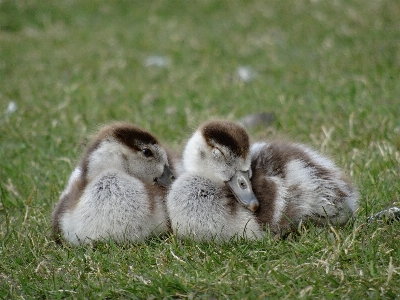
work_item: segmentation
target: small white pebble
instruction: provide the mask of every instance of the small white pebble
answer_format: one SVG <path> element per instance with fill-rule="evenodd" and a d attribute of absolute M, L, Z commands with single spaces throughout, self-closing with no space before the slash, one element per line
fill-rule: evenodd
<path fill-rule="evenodd" d="M 17 104 L 14 101 L 10 101 L 8 104 L 6 111 L 6 115 L 10 115 L 15 112 L 18 108 Z"/>
<path fill-rule="evenodd" d="M 249 67 L 245 66 L 239 66 L 237 69 L 237 75 L 240 79 L 241 80 L 245 82 L 249 82 L 255 78 L 256 76 L 256 72 Z"/>
<path fill-rule="evenodd" d="M 149 56 L 145 61 L 145 66 L 148 67 L 154 66 L 156 67 L 163 68 L 168 66 L 169 64 L 169 59 L 163 56 Z"/>

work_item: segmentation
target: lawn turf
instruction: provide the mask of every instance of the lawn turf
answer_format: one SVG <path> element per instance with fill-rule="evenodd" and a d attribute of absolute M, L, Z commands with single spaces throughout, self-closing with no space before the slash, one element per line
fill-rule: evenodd
<path fill-rule="evenodd" d="M 399 205 L 400 175 L 400 2 L 394 0 L 364 1 L 359 0 L 311 1 L 210 1 L 102 1 L 98 0 L 40 1 L 2 0 L 0 8 L 0 298 L 22 299 L 101 298 L 226 298 L 235 299 L 308 298 L 391 299 L 400 297 L 400 223 L 365 225 L 366 217 L 394 203 Z M 240 241 L 221 244 L 179 241 L 172 235 L 153 238 L 142 244 L 117 245 L 110 243 L 82 247 L 58 246 L 50 237 L 50 215 L 91 134 L 100 126 L 115 120 L 129 121 L 151 131 L 165 144 L 179 151 L 193 130 L 201 123 L 212 118 L 238 119 L 257 112 L 274 113 L 275 121 L 267 127 L 259 126 L 248 129 L 252 140 L 283 138 L 305 143 L 333 158 L 353 180 L 360 190 L 360 206 L 355 223 L 345 228 L 331 229 L 303 228 L 301 236 L 290 236 L 285 240 Z M 244 79 L 238 72 L 241 67 L 251 75 Z"/>

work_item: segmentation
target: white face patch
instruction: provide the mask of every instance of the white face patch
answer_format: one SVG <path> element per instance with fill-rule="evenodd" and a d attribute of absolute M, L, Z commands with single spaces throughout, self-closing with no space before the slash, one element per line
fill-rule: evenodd
<path fill-rule="evenodd" d="M 135 151 L 128 148 L 129 152 L 126 157 L 128 162 L 128 173 L 148 183 L 152 183 L 162 176 L 165 168 L 169 166 L 166 151 L 162 147 L 157 144 L 144 144 L 140 146 L 141 150 L 139 151 Z"/>
<path fill-rule="evenodd" d="M 206 142 L 200 131 L 197 131 L 188 142 L 183 154 L 183 161 L 184 167 L 187 172 L 214 180 L 222 184 L 230 180 L 237 170 L 246 171 L 250 170 L 250 156 L 247 155 L 246 159 L 236 156 L 227 146 L 214 144 L 216 146 L 211 148 Z"/>
<path fill-rule="evenodd" d="M 93 178 L 104 170 L 111 169 L 126 173 L 148 183 L 153 183 L 155 179 L 163 174 L 164 167 L 168 165 L 167 155 L 164 149 L 157 144 L 141 145 L 139 151 L 130 148 L 113 139 L 103 141 L 95 151 L 89 156 L 88 171 L 88 178 L 89 180 Z"/>

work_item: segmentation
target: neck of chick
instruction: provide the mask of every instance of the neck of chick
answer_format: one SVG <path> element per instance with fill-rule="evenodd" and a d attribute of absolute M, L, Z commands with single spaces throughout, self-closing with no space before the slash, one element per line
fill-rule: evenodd
<path fill-rule="evenodd" d="M 129 155 L 128 150 L 116 141 L 112 141 L 106 140 L 107 141 L 102 141 L 98 148 L 91 153 L 88 157 L 88 164 L 87 177 L 88 181 L 90 181 L 103 172 L 107 170 L 114 170 L 120 172 L 127 173 L 126 167 L 123 162 L 123 155 Z"/>

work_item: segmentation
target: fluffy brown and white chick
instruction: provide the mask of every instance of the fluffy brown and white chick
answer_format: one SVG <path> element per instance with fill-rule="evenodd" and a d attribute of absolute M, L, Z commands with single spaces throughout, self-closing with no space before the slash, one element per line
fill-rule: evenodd
<path fill-rule="evenodd" d="M 301 144 L 277 141 L 255 143 L 251 147 L 252 171 L 253 175 L 251 180 L 254 192 L 260 203 L 259 209 L 255 212 L 260 224 L 270 228 L 271 232 L 277 236 L 281 236 L 291 231 L 296 230 L 301 223 L 308 221 L 318 226 L 325 225 L 343 225 L 347 223 L 357 209 L 358 193 L 354 186 L 340 169 L 328 158 Z"/>
<path fill-rule="evenodd" d="M 74 244 L 83 244 L 90 241 L 107 240 L 111 239 L 118 242 L 131 241 L 141 241 L 152 234 L 157 234 L 167 231 L 169 227 L 164 198 L 167 192 L 166 186 L 169 186 L 174 178 L 170 168 L 166 151 L 152 134 L 138 127 L 128 123 L 115 123 L 101 129 L 84 155 L 80 163 L 73 172 L 53 212 L 53 232 L 57 238 L 62 238 Z"/>
<path fill-rule="evenodd" d="M 250 182 L 251 172 L 251 163 L 249 150 L 250 146 L 247 133 L 240 125 L 227 121 L 210 121 L 200 126 L 189 140 L 183 153 L 183 163 L 185 172 L 172 184 L 167 199 L 167 207 L 173 232 L 180 237 L 191 237 L 196 240 L 213 240 L 222 241 L 237 237 L 244 237 L 252 239 L 262 236 L 261 227 L 252 212 L 258 209 L 258 202 L 253 193 Z"/>

